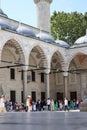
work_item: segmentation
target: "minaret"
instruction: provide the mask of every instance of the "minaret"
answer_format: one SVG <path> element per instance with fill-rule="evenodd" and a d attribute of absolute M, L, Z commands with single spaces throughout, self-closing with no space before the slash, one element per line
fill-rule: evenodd
<path fill-rule="evenodd" d="M 50 5 L 52 1 L 53 0 L 34 0 L 35 3 L 37 7 L 37 28 L 38 28 L 43 31 L 45 31 L 49 33 L 50 33 Z"/>

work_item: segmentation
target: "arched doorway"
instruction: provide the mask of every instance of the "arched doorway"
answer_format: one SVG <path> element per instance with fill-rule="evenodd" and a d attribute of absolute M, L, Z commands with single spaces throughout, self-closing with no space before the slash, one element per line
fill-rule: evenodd
<path fill-rule="evenodd" d="M 64 84 L 63 79 L 62 66 L 64 62 L 63 56 L 58 52 L 58 51 L 54 53 L 51 60 L 51 65 L 50 80 L 50 87 L 51 87 L 50 91 L 51 93 L 51 97 L 52 99 L 63 100 L 64 94 Z"/>
<path fill-rule="evenodd" d="M 22 48 L 21 47 L 17 41 L 13 39 L 11 39 L 9 40 L 4 44 L 1 55 L 0 71 L 1 75 L 0 80 L 0 84 L 2 91 L 0 91 L 1 92 L 0 94 L 5 94 L 7 99 L 7 100 L 11 100 L 13 102 L 21 102 L 22 100 L 22 95 L 23 97 L 22 93 L 23 89 L 22 80 L 22 74 L 18 72 L 20 71 L 18 70 L 21 70 L 23 66 L 20 65 L 25 63 L 25 60 Z"/>
<path fill-rule="evenodd" d="M 36 45 L 38 46 L 33 47 L 30 54 L 29 58 L 29 62 L 28 75 L 28 93 L 31 95 L 33 100 L 36 101 L 39 99 L 41 100 L 45 100 L 46 96 L 46 91 L 45 76 L 45 71 L 47 67 L 47 62 L 45 54 L 43 50 L 40 46 Z"/>
<path fill-rule="evenodd" d="M 72 100 L 74 99 L 76 100 L 80 98 L 81 99 L 82 99 L 87 96 L 87 55 L 86 55 L 82 53 L 79 53 L 75 55 L 71 61 L 69 67 L 69 86 L 68 91 L 70 95 L 70 99 Z"/>

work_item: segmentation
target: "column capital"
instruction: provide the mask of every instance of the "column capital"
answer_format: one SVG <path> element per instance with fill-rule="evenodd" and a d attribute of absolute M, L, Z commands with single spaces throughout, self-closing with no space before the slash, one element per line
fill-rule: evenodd
<path fill-rule="evenodd" d="M 51 73 L 50 72 L 50 69 L 46 69 L 45 72 L 47 74 Z"/>
<path fill-rule="evenodd" d="M 51 4 L 53 0 L 34 0 L 35 5 L 36 4 L 40 2 L 45 1 Z"/>
<path fill-rule="evenodd" d="M 66 70 L 64 73 L 63 71 L 63 76 L 68 76 L 68 72 Z"/>
<path fill-rule="evenodd" d="M 28 66 L 24 66 L 22 67 L 24 71 L 25 69 L 27 71 L 28 70 Z"/>

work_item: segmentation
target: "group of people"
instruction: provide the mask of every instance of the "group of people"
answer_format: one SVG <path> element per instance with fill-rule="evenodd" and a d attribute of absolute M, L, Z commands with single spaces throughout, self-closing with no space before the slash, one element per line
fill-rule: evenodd
<path fill-rule="evenodd" d="M 68 100 L 65 96 L 64 100 L 54 100 L 49 98 L 46 100 L 42 100 L 44 101 L 38 100 L 37 102 L 33 101 L 32 100 L 31 96 L 29 94 L 27 97 L 24 103 L 19 103 L 19 104 L 17 103 L 7 102 L 5 97 L 3 94 L 0 99 L 0 112 L 13 111 L 24 111 L 29 112 L 36 111 L 47 110 L 49 111 L 62 110 L 60 111 L 64 110 L 66 111 L 70 109 L 79 109 L 80 105 L 82 102 L 82 100 Z"/>
<path fill-rule="evenodd" d="M 78 99 L 80 100 L 74 100 L 76 99 L 70 100 L 68 100 L 65 96 L 64 100 L 60 100 L 56 101 L 58 100 L 54 100 L 52 99 L 51 101 L 49 97 L 47 100 L 48 111 L 49 110 L 53 111 L 58 110 L 62 110 L 60 111 L 65 110 L 66 111 L 71 110 L 80 109 L 80 105 L 82 102 L 82 100 Z"/>
<path fill-rule="evenodd" d="M 26 104 L 28 109 L 28 111 L 39 111 L 44 110 L 53 111 L 57 110 L 55 111 L 60 110 L 62 110 L 60 111 L 65 110 L 66 111 L 71 109 L 75 110 L 73 109 L 79 109 L 80 107 L 81 102 L 82 104 L 82 100 L 78 99 L 80 100 L 74 100 L 76 99 L 70 100 L 68 100 L 65 96 L 64 100 L 59 100 L 59 101 L 48 98 L 47 100 L 42 101 L 38 100 L 37 102 L 33 102 L 31 99 L 30 101 L 31 97 L 28 97 L 27 100 Z"/>

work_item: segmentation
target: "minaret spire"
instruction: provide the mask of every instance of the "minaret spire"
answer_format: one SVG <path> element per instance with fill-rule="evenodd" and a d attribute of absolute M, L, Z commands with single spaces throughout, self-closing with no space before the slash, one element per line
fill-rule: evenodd
<path fill-rule="evenodd" d="M 35 5 L 36 3 L 37 9 L 37 27 L 43 31 L 44 31 L 48 33 L 50 33 L 50 5 L 52 1 L 53 0 L 34 0 Z"/>

